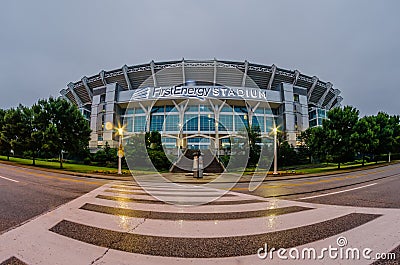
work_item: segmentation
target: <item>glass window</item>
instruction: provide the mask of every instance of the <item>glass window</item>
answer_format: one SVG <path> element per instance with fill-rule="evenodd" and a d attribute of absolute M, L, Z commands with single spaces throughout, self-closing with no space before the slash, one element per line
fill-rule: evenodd
<path fill-rule="evenodd" d="M 168 137 L 163 137 L 162 140 L 162 144 L 164 148 L 175 148 L 177 147 L 176 142 L 177 144 L 177 139 Z"/>
<path fill-rule="evenodd" d="M 224 105 L 224 108 L 223 106 L 221 112 L 225 112 L 232 113 L 233 110 L 232 107 Z"/>
<path fill-rule="evenodd" d="M 200 105 L 199 108 L 200 108 L 200 112 L 213 112 L 212 108 L 209 106 L 204 105 Z"/>
<path fill-rule="evenodd" d="M 151 113 L 164 113 L 164 106 L 155 106 L 157 107 L 153 107 L 151 111 Z"/>
<path fill-rule="evenodd" d="M 222 113 L 219 117 L 219 121 L 218 126 L 219 131 L 233 131 L 233 115 L 222 115 Z"/>
<path fill-rule="evenodd" d="M 309 112 L 309 118 L 310 120 L 316 118 L 316 110 L 313 110 Z"/>
<path fill-rule="evenodd" d="M 163 128 L 164 120 L 164 116 L 162 115 L 153 115 L 151 116 L 150 131 L 157 131 L 161 132 Z"/>
<path fill-rule="evenodd" d="M 144 110 L 140 107 L 136 108 L 135 109 L 135 114 L 140 114 L 144 113 Z"/>
<path fill-rule="evenodd" d="M 198 115 L 196 114 L 185 114 L 184 117 L 184 123 L 183 130 L 186 131 L 198 131 Z"/>
<path fill-rule="evenodd" d="M 208 138 L 199 137 L 195 137 L 193 138 L 189 138 L 187 139 L 188 143 L 209 143 L 210 141 L 210 139 Z"/>
<path fill-rule="evenodd" d="M 125 110 L 125 115 L 130 115 L 134 114 L 134 108 L 130 109 L 127 109 Z M 123 113 L 124 115 L 124 112 L 122 112 Z"/>
<path fill-rule="evenodd" d="M 273 114 L 272 109 L 268 108 L 265 108 L 265 114 L 272 115 Z"/>
<path fill-rule="evenodd" d="M 299 102 L 299 95 L 298 94 L 294 94 L 294 100 L 295 102 Z"/>
<path fill-rule="evenodd" d="M 234 111 L 238 113 L 247 113 L 247 108 L 243 106 L 234 106 Z"/>
<path fill-rule="evenodd" d="M 134 118 L 134 132 L 145 132 L 146 130 L 146 117 L 144 116 L 137 116 L 135 117 Z"/>
<path fill-rule="evenodd" d="M 166 111 L 167 112 L 178 112 L 178 109 L 174 106 L 167 106 L 165 107 Z"/>
<path fill-rule="evenodd" d="M 200 118 L 200 131 L 215 131 L 215 121 L 213 117 L 213 115 L 201 115 Z"/>
<path fill-rule="evenodd" d="M 326 111 L 323 109 L 318 109 L 318 116 L 322 118 L 325 118 L 326 116 Z"/>
<path fill-rule="evenodd" d="M 169 137 L 162 137 L 162 143 L 176 143 L 177 139 Z"/>
<path fill-rule="evenodd" d="M 259 107 L 253 112 L 259 114 L 264 114 L 264 108 Z"/>
<path fill-rule="evenodd" d="M 193 106 L 188 106 L 186 110 L 186 112 L 198 112 L 198 105 L 191 105 Z"/>
<path fill-rule="evenodd" d="M 266 117 L 266 121 L 265 128 L 267 133 L 270 132 L 272 132 L 274 127 L 274 119 L 270 117 Z"/>
<path fill-rule="evenodd" d="M 179 116 L 177 115 L 167 115 L 165 119 L 165 131 L 170 131 L 179 132 L 180 128 L 179 127 Z"/>
<path fill-rule="evenodd" d="M 317 120 L 316 119 L 309 122 L 310 126 L 310 127 L 314 127 L 317 126 Z"/>
<path fill-rule="evenodd" d="M 248 120 L 247 115 L 235 115 L 235 130 L 237 131 L 244 130 L 246 126 L 247 128 L 248 126 Z"/>
<path fill-rule="evenodd" d="M 252 126 L 257 126 L 259 127 L 261 132 L 264 132 L 265 130 L 264 117 L 262 116 L 253 116 L 252 121 Z"/>
<path fill-rule="evenodd" d="M 127 117 L 123 119 L 123 124 L 125 124 L 126 125 L 125 130 L 128 132 L 133 132 L 133 117 Z"/>

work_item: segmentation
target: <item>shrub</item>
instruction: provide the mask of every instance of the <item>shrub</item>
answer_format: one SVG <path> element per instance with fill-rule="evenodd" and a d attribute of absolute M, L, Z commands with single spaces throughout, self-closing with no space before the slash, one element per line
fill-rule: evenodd
<path fill-rule="evenodd" d="M 91 163 L 91 158 L 89 157 L 84 158 L 84 161 L 83 161 L 85 165 L 90 165 Z"/>

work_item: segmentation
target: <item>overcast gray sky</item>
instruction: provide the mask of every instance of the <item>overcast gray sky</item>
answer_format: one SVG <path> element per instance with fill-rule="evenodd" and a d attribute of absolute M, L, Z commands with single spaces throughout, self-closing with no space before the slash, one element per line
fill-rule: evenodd
<path fill-rule="evenodd" d="M 329 81 L 342 91 L 343 103 L 358 107 L 362 114 L 374 114 L 380 110 L 393 114 L 400 114 L 400 15 L 400 1 L 356 1 L 340 0 L 322 1 L 318 0 L 290 1 L 211 1 L 160 1 L 93 1 L 74 0 L 62 1 L 16 1 L 2 1 L 0 12 L 0 108 L 12 107 L 20 103 L 30 105 L 40 98 L 59 95 L 59 90 L 66 87 L 67 83 L 98 73 L 102 70 L 112 70 L 125 64 L 130 65 L 145 63 L 152 60 L 201 59 L 247 60 L 254 63 L 275 64 L 279 67 L 298 70 L 307 75 L 315 75 L 324 81 Z"/>

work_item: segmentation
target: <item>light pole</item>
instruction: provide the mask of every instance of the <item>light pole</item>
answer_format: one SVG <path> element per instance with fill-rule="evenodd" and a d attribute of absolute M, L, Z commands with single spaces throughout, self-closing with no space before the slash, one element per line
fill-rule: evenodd
<path fill-rule="evenodd" d="M 121 175 L 122 173 L 122 158 L 124 154 L 123 153 L 122 141 L 123 135 L 123 128 L 118 128 L 117 130 L 119 138 L 118 156 L 118 174 Z"/>
<path fill-rule="evenodd" d="M 178 124 L 179 128 L 178 143 L 178 150 L 177 155 L 178 159 L 179 159 L 182 149 L 181 151 L 183 144 L 183 124 L 181 123 Z"/>
<path fill-rule="evenodd" d="M 277 131 L 278 131 L 276 127 L 274 126 L 273 130 L 274 138 L 274 169 L 273 174 L 276 175 L 278 174 L 277 169 Z"/>

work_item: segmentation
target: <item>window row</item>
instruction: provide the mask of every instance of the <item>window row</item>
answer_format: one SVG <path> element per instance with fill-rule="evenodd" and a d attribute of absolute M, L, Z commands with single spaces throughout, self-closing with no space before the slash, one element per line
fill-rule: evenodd
<path fill-rule="evenodd" d="M 220 132 L 239 131 L 245 130 L 245 128 L 249 126 L 248 115 L 237 115 L 219 114 L 219 121 L 214 120 L 214 115 L 188 114 L 184 115 L 183 125 L 180 124 L 179 115 L 170 115 L 165 116 L 163 115 L 151 115 L 150 122 L 150 131 L 159 131 L 178 132 L 182 129 L 183 132 L 195 132 L 199 131 L 208 132 L 214 132 L 217 125 Z M 146 125 L 147 121 L 145 116 L 128 117 L 122 118 L 122 122 L 125 126 L 127 132 L 142 132 L 146 131 Z M 263 116 L 252 116 L 252 125 L 259 127 L 261 132 L 268 133 L 273 130 L 274 122 L 274 118 Z"/>

